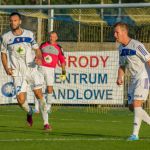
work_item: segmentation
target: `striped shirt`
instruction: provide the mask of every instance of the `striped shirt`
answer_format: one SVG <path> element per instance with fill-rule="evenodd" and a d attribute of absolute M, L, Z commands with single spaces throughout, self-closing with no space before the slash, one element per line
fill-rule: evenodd
<path fill-rule="evenodd" d="M 119 64 L 120 66 L 124 66 L 128 69 L 131 74 L 131 77 L 134 78 L 143 78 L 148 77 L 147 69 L 146 66 L 146 62 L 150 60 L 150 54 L 146 49 L 142 43 L 136 40 L 132 39 L 131 40 L 126 46 L 120 45 L 119 50 Z"/>
<path fill-rule="evenodd" d="M 21 73 L 25 73 L 27 68 L 31 69 L 35 67 L 36 66 L 34 62 L 34 58 L 32 49 L 38 49 L 39 47 L 35 40 L 33 33 L 29 30 L 26 30 L 24 29 L 22 34 L 18 36 L 15 35 L 11 32 L 13 31 L 6 32 L 8 33 L 3 34 L 2 38 L 1 49 L 1 53 L 5 53 L 8 54 L 10 62 L 10 64 L 13 69 L 18 69 L 16 70 L 23 72 Z"/>

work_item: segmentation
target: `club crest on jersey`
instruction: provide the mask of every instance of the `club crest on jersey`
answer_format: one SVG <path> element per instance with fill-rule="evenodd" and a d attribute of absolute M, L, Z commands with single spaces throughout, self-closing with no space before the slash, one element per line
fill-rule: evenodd
<path fill-rule="evenodd" d="M 46 55 L 48 56 L 44 57 L 45 62 L 47 63 L 51 63 L 52 61 L 52 57 L 50 55 Z"/>
<path fill-rule="evenodd" d="M 25 53 L 25 49 L 21 46 L 19 46 L 16 51 L 17 51 L 17 53 L 21 54 L 19 55 L 24 55 Z"/>

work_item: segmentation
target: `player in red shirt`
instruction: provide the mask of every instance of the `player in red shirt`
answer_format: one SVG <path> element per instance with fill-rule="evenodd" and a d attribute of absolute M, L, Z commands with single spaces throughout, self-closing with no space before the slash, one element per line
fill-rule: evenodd
<path fill-rule="evenodd" d="M 50 112 L 52 101 L 53 84 L 54 82 L 54 71 L 58 62 L 60 62 L 62 70 L 62 75 L 60 77 L 61 80 L 65 80 L 66 79 L 66 75 L 65 64 L 66 64 L 65 59 L 63 52 L 63 50 L 61 46 L 57 44 L 57 42 L 58 36 L 56 32 L 52 31 L 51 33 L 50 31 L 49 41 L 46 42 L 41 44 L 40 48 L 41 50 L 43 59 L 42 60 L 42 65 L 40 66 L 40 70 L 44 76 L 47 88 L 47 97 L 48 109 Z M 38 112 L 39 112 L 39 106 L 37 101 L 35 101 L 35 111 Z"/>

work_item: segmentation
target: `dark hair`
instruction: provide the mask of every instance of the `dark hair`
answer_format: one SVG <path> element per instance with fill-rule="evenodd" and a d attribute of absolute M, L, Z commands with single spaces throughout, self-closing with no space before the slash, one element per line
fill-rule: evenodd
<path fill-rule="evenodd" d="M 129 31 L 129 27 L 128 24 L 127 24 L 123 22 L 117 22 L 114 26 L 114 28 L 118 26 L 120 26 L 122 28 L 127 29 L 125 30 Z"/>
<path fill-rule="evenodd" d="M 21 15 L 17 12 L 12 12 L 14 13 L 11 13 L 9 17 L 16 16 L 17 16 L 21 19 L 22 19 Z"/>
<path fill-rule="evenodd" d="M 49 34 L 50 35 L 54 33 L 56 33 L 58 35 L 56 31 L 50 31 Z"/>

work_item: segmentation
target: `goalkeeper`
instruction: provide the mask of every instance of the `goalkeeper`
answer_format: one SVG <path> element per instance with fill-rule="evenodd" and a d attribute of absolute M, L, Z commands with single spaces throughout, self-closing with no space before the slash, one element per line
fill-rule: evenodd
<path fill-rule="evenodd" d="M 66 64 L 65 59 L 63 52 L 63 50 L 61 46 L 57 44 L 58 35 L 57 34 L 55 31 L 51 31 L 49 37 L 49 41 L 42 43 L 40 47 L 42 54 L 43 59 L 42 60 L 42 64 L 39 69 L 42 73 L 44 76 L 47 88 L 47 101 L 49 113 L 51 111 L 52 97 L 53 88 L 54 78 L 54 71 L 58 62 L 59 61 L 61 65 L 62 71 L 62 75 L 61 73 L 60 78 L 62 81 L 66 79 L 66 75 L 65 64 Z M 39 112 L 39 106 L 38 101 L 35 101 L 35 111 L 38 112 Z"/>

